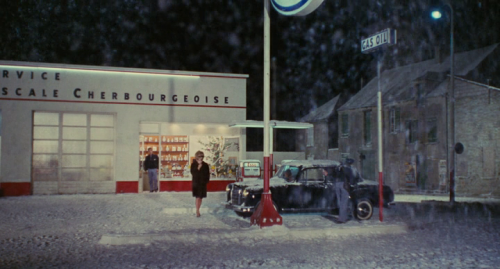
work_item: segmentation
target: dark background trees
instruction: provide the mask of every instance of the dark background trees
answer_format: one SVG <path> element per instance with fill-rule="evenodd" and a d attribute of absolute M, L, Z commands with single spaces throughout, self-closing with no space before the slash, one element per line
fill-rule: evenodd
<path fill-rule="evenodd" d="M 3 1 L 0 11 L 0 59 L 7 60 L 128 67 L 249 74 L 247 89 L 247 119 L 262 120 L 263 86 L 263 1 L 213 0 L 168 0 L 78 1 L 20 0 L 16 1 Z M 338 94 L 352 95 L 376 75 L 374 55 L 360 53 L 360 40 L 386 27 L 398 30 L 398 44 L 385 51 L 383 68 L 390 68 L 434 57 L 435 47 L 439 47 L 443 58 L 449 54 L 449 18 L 435 22 L 429 16 L 430 8 L 443 3 L 436 0 L 326 0 L 317 10 L 306 17 L 286 17 L 271 11 L 271 53 L 273 60 L 272 79 L 273 103 L 272 119 L 296 121 Z M 500 4 L 493 0 L 453 0 L 455 20 L 455 46 L 457 52 L 478 48 L 499 42 Z M 278 150 L 293 150 L 293 132 L 280 131 Z M 249 139 L 248 150 L 262 150 L 262 130 L 249 129 L 249 135 L 257 139 Z"/>

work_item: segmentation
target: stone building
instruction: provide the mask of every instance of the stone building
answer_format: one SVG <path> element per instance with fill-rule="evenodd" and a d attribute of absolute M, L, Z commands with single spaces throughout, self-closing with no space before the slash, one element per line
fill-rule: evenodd
<path fill-rule="evenodd" d="M 296 147 L 297 151 L 305 152 L 308 159 L 324 159 L 333 158 L 330 152 L 334 151 L 338 146 L 338 117 L 337 110 L 343 102 L 341 95 L 338 95 L 326 103 L 311 112 L 299 120 L 302 122 L 312 123 L 314 127 L 304 130 L 297 131 Z"/>
<path fill-rule="evenodd" d="M 397 191 L 420 192 L 446 192 L 450 189 L 447 167 L 451 145 L 447 145 L 449 130 L 452 126 L 448 121 L 448 91 L 450 87 L 449 65 L 449 57 L 442 62 L 438 58 L 383 71 L 381 75 L 383 148 L 383 168 L 384 182 Z M 461 142 L 465 147 L 463 154 L 457 155 L 456 190 L 457 194 L 481 195 L 500 195 L 499 181 L 500 177 L 500 102 L 500 70 L 495 59 L 500 59 L 498 44 L 483 48 L 455 54 L 455 126 L 456 142 Z M 339 156 L 354 158 L 363 178 L 378 180 L 378 159 L 377 116 L 376 107 L 378 87 L 378 81 L 376 77 L 339 108 Z"/>

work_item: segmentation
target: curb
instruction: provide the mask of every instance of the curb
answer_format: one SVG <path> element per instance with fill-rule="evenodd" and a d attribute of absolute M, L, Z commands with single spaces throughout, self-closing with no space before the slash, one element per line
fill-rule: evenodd
<path fill-rule="evenodd" d="M 188 208 L 184 207 L 180 207 L 178 208 L 164 208 L 161 212 L 168 215 L 188 214 L 193 215 L 196 213 L 196 209 L 193 207 Z M 203 214 L 218 213 L 223 211 L 227 209 L 223 208 L 217 208 L 201 207 L 200 209 L 200 213 Z"/>
<path fill-rule="evenodd" d="M 276 226 L 261 228 L 255 226 L 243 229 L 229 229 L 223 228 L 215 232 L 212 230 L 203 232 L 193 233 L 192 230 L 181 230 L 155 234 L 138 234 L 134 235 L 118 234 L 107 234 L 102 236 L 97 244 L 110 246 L 129 245 L 135 245 L 140 244 L 147 245 L 156 242 L 175 242 L 186 241 L 191 242 L 223 240 L 227 242 L 236 241 L 241 243 L 248 241 L 241 239 L 253 239 L 248 242 L 252 241 L 272 238 L 275 239 L 283 239 L 287 240 L 292 237 L 295 239 L 309 239 L 331 237 L 340 237 L 354 235 L 363 235 L 367 236 L 385 234 L 401 234 L 405 233 L 409 230 L 406 225 L 377 225 L 373 226 L 358 226 L 350 227 L 348 226 L 316 229 L 312 228 L 289 228 L 282 226 Z"/>

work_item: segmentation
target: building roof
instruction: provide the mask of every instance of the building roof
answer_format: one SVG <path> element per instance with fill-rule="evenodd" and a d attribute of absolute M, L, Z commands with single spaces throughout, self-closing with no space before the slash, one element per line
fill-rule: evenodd
<path fill-rule="evenodd" d="M 300 119 L 301 122 L 316 122 L 328 119 L 334 113 L 336 105 L 337 105 L 340 95 L 338 95 L 326 103 L 316 109 L 312 111 L 307 115 Z"/>
<path fill-rule="evenodd" d="M 489 85 L 488 85 L 474 81 L 468 80 L 469 79 L 460 78 L 456 78 L 456 80 L 463 81 L 463 82 L 472 84 L 478 86 L 486 88 L 490 90 L 500 91 L 500 88 Z"/>
<path fill-rule="evenodd" d="M 268 125 L 272 128 L 277 129 L 306 129 L 311 128 L 314 126 L 313 125 L 309 123 L 297 122 L 281 121 L 275 120 L 270 120 Z M 264 122 L 262 121 L 250 120 L 246 120 L 244 121 L 232 121 L 229 125 L 229 127 L 252 128 L 264 128 Z"/>
<path fill-rule="evenodd" d="M 64 64 L 33 62 L 13 61 L 4 61 L 0 61 L 0 66 L 13 66 L 17 67 L 38 68 L 56 68 L 69 69 L 102 72 L 109 72 L 149 74 L 166 75 L 191 76 L 208 77 L 233 78 L 240 79 L 245 79 L 250 76 L 246 74 L 220 73 L 189 71 L 167 70 L 159 69 L 133 68 L 123 67 L 99 66 L 85 65 Z"/>
<path fill-rule="evenodd" d="M 383 71 L 381 75 L 380 85 L 382 93 L 382 101 L 384 105 L 388 105 L 403 101 L 414 100 L 417 95 L 415 87 L 420 81 L 425 81 L 426 85 L 423 94 L 427 97 L 437 96 L 442 95 L 447 92 L 448 84 L 448 80 L 446 80 L 446 74 L 450 71 L 449 56 L 444 61 L 439 62 L 434 59 L 420 62 Z M 493 52 L 498 47 L 498 43 L 490 46 L 475 50 L 455 54 L 455 76 L 464 76 L 473 70 Z M 338 109 L 339 111 L 369 107 L 375 107 L 377 104 L 378 80 L 376 76 L 356 94 L 349 99 L 345 104 Z"/>

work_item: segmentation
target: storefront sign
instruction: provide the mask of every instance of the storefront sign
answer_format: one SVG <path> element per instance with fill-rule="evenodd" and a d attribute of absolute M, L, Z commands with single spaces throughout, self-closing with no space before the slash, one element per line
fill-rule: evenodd
<path fill-rule="evenodd" d="M 0 99 L 13 100 L 56 101 L 94 103 L 162 105 L 246 108 L 245 99 L 238 95 L 239 91 L 227 86 L 229 77 L 235 88 L 245 87 L 245 76 L 224 77 L 224 84 L 220 83 L 217 76 L 213 75 L 208 76 L 198 75 L 184 75 L 161 73 L 137 72 L 127 72 L 115 70 L 90 70 L 70 68 L 52 68 L 0 65 Z"/>

